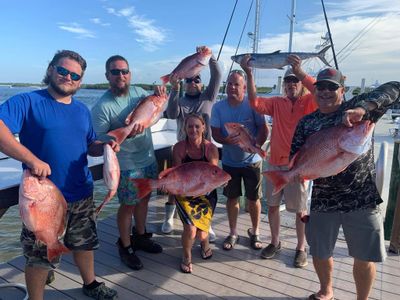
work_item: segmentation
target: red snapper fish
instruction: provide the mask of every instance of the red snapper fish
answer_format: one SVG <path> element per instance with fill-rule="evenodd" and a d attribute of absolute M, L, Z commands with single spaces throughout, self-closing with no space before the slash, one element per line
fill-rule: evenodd
<path fill-rule="evenodd" d="M 373 130 L 376 125 L 369 121 L 362 121 L 353 125 L 353 127 L 348 127 L 341 125 L 321 130 L 308 137 L 305 144 L 299 150 L 290 161 L 288 171 L 267 171 L 263 173 L 273 183 L 274 187 L 273 194 L 277 193 L 289 182 L 298 177 L 304 180 L 312 180 L 336 175 L 344 170 L 361 155 L 366 153 L 370 149 Z"/>
<path fill-rule="evenodd" d="M 238 123 L 229 122 L 224 124 L 225 127 L 230 137 L 231 136 L 239 136 L 239 142 L 238 146 L 243 150 L 250 153 L 256 153 L 260 155 L 263 159 L 265 159 L 267 155 L 266 151 L 263 150 L 255 145 L 256 143 L 255 139 L 251 136 L 246 127 L 242 124 Z"/>
<path fill-rule="evenodd" d="M 160 78 L 164 84 L 168 83 L 171 75 L 174 74 L 180 79 L 187 78 L 191 78 L 199 74 L 204 67 L 208 65 L 212 52 L 210 48 L 206 47 L 200 47 L 199 51 L 183 59 L 173 71 L 169 74 L 165 75 Z"/>
<path fill-rule="evenodd" d="M 125 121 L 126 126 L 119 128 L 113 130 L 107 133 L 107 135 L 115 137 L 117 143 L 120 144 L 126 139 L 131 132 L 135 124 L 141 124 L 146 128 L 150 127 L 156 123 L 160 118 L 167 105 L 168 96 L 165 94 L 159 96 L 153 95 L 148 96 L 141 101 L 133 110 L 127 117 Z"/>
<path fill-rule="evenodd" d="M 104 205 L 105 205 L 113 198 L 117 191 L 118 186 L 120 177 L 120 168 L 118 160 L 116 154 L 109 144 L 105 144 L 104 147 L 103 162 L 104 160 L 103 169 L 103 178 L 106 185 L 109 191 L 104 200 L 96 210 L 96 214 L 99 214 Z"/>
<path fill-rule="evenodd" d="M 50 262 L 63 253 L 70 252 L 59 240 L 59 238 L 64 233 L 66 221 L 67 204 L 60 190 L 47 178 L 39 181 L 38 177 L 32 175 L 30 171 L 27 169 L 23 171 L 22 181 L 19 188 L 19 209 L 22 220 L 26 227 L 35 234 L 36 239 L 47 245 L 47 257 Z"/>
<path fill-rule="evenodd" d="M 142 198 L 150 193 L 154 189 L 158 189 L 162 188 L 171 194 L 176 195 L 189 196 L 196 197 L 207 194 L 216 188 L 227 183 L 231 178 L 231 176 L 219 167 L 207 162 L 197 161 L 187 163 L 174 167 L 165 170 L 159 174 L 159 179 L 149 179 L 141 178 L 132 180 L 138 189 L 138 198 Z"/>

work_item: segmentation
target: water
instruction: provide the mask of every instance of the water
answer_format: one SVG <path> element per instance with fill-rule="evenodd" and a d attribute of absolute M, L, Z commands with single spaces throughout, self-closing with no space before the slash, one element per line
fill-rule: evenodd
<path fill-rule="evenodd" d="M 21 221 L 19 215 L 18 206 L 12 206 L 0 220 L 0 264 L 22 254 L 19 238 L 21 227 Z M 94 105 L 94 104 L 105 91 L 106 90 L 98 90 L 82 89 L 77 92 L 76 97 L 90 108 Z M 2 103 L 12 96 L 20 93 L 33 91 L 37 89 L 37 87 L 18 87 L 12 88 L 0 86 L 0 103 Z M 95 188 L 94 193 L 97 206 L 104 198 L 107 192 L 102 180 L 95 182 Z M 100 220 L 112 214 L 115 214 L 118 206 L 118 199 L 113 199 L 110 203 L 106 205 L 99 216 Z"/>

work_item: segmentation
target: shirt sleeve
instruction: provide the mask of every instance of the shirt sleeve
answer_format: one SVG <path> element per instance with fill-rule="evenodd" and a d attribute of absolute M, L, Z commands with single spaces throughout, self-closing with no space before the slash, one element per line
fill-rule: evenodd
<path fill-rule="evenodd" d="M 104 110 L 101 105 L 97 104 L 92 108 L 91 113 L 92 123 L 92 128 L 97 135 L 99 140 L 105 142 L 109 140 L 109 138 L 107 134 L 110 130 L 110 122 L 105 111 Z"/>
<path fill-rule="evenodd" d="M 18 134 L 21 130 L 24 124 L 30 105 L 30 100 L 28 94 L 20 94 L 12 97 L 0 106 L 0 118 L 13 134 Z"/>

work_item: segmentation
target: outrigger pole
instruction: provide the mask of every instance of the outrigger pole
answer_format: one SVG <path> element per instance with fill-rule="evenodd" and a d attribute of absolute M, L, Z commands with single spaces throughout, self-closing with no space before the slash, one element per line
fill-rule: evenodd
<path fill-rule="evenodd" d="M 339 70 L 338 63 L 336 58 L 336 54 L 334 48 L 334 46 L 330 29 L 329 25 L 325 8 L 323 0 L 321 0 L 322 5 L 325 19 L 326 24 L 328 32 L 329 40 L 330 40 L 331 48 L 333 53 L 333 57 L 336 69 Z"/>

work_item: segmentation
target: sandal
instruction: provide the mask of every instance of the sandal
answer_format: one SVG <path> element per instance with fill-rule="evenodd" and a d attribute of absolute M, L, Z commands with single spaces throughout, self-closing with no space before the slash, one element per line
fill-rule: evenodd
<path fill-rule="evenodd" d="M 180 265 L 180 269 L 182 273 L 186 273 L 187 274 L 192 273 L 193 268 L 192 265 L 191 261 L 186 261 L 188 260 L 183 259 Z"/>
<path fill-rule="evenodd" d="M 312 294 L 307 298 L 310 300 L 319 300 L 320 299 L 317 295 L 316 293 Z M 332 297 L 328 300 L 334 300 L 334 297 Z"/>
<path fill-rule="evenodd" d="M 239 236 L 236 236 L 230 235 L 226 237 L 223 243 L 223 249 L 227 251 L 232 250 L 236 244 L 237 244 L 239 240 Z"/>
<path fill-rule="evenodd" d="M 251 230 L 251 228 L 250 227 L 247 231 L 248 235 L 250 239 L 250 245 L 253 249 L 258 250 L 262 249 L 262 241 L 260 239 L 258 234 L 253 234 Z"/>
<path fill-rule="evenodd" d="M 201 245 L 201 255 L 202 259 L 206 260 L 211 258 L 213 255 L 213 253 L 211 247 L 208 247 L 205 251 Z"/>

